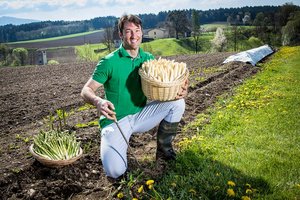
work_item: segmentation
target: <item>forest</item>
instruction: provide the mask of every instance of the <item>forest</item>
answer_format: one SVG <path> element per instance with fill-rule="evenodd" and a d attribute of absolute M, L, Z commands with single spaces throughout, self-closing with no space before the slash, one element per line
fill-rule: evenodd
<path fill-rule="evenodd" d="M 117 20 L 117 17 L 111 16 L 105 17 L 97 17 L 89 20 L 75 21 L 45 21 L 19 25 L 15 25 L 9 24 L 4 26 L 0 26 L 0 43 L 12 42 L 53 37 L 101 29 L 114 26 Z M 290 9 L 282 10 L 282 6 L 262 6 L 234 8 L 224 8 L 208 10 L 204 11 L 191 9 L 187 10 L 182 10 L 179 12 L 184 13 L 189 22 L 192 17 L 192 12 L 196 11 L 199 16 L 198 21 L 199 24 L 206 24 L 216 22 L 225 22 L 250 25 L 255 20 L 258 13 L 263 13 L 263 18 L 264 24 L 272 26 L 283 26 L 286 22 L 289 14 L 291 10 L 299 10 L 300 7 L 289 4 Z M 146 29 L 158 27 L 166 23 L 171 13 L 176 12 L 176 11 L 162 11 L 157 14 L 140 14 L 139 16 L 143 22 L 143 27 Z"/>

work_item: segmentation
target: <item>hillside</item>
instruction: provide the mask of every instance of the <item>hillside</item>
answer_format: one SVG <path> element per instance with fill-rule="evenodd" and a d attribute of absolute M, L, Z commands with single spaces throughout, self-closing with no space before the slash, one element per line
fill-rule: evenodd
<path fill-rule="evenodd" d="M 91 30 L 98 30 L 109 26 L 113 28 L 118 18 L 113 16 L 109 16 L 105 17 L 97 17 L 89 20 L 73 21 L 44 21 L 36 23 L 32 23 L 19 25 L 14 25 L 0 26 L 0 42 L 12 42 L 45 38 L 49 38 L 71 34 L 85 32 Z M 234 17 L 239 16 L 237 24 L 243 24 L 242 19 L 251 12 L 251 21 L 255 19 L 257 13 L 263 12 L 271 16 L 280 10 L 280 6 L 259 6 L 251 7 L 248 6 L 240 8 L 230 8 L 222 9 L 224 8 L 203 11 L 201 10 L 197 10 L 199 17 L 199 23 L 204 24 L 216 22 L 227 22 L 229 16 Z M 157 27 L 168 19 L 168 15 L 177 11 L 172 10 L 159 12 L 157 15 L 153 14 L 141 14 L 137 15 L 142 19 L 144 29 L 156 28 Z M 191 18 L 193 8 L 188 10 L 183 10 L 188 20 Z M 269 25 L 271 26 L 273 20 L 270 19 Z M 179 31 L 184 35 L 184 29 Z"/>
<path fill-rule="evenodd" d="M 87 43 L 91 44 L 100 43 L 103 38 L 103 31 L 92 31 L 94 32 L 89 32 L 81 34 L 75 34 L 69 35 L 65 37 L 56 37 L 47 39 L 43 39 L 34 41 L 21 42 L 13 43 L 8 43 L 8 47 L 9 46 L 13 48 L 21 47 L 26 48 L 46 48 L 61 47 L 76 46 L 83 45 Z"/>
<path fill-rule="evenodd" d="M 0 26 L 3 26 L 8 24 L 17 25 L 25 24 L 35 22 L 39 22 L 39 20 L 30 19 L 18 18 L 6 16 L 2 16 L 1 18 L 0 16 Z"/>

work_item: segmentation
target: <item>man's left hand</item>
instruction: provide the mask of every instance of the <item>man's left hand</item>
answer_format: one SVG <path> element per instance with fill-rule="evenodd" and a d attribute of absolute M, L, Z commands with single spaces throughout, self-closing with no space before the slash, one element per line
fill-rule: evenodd
<path fill-rule="evenodd" d="M 177 94 L 176 99 L 180 99 L 186 97 L 188 92 L 188 84 L 189 82 L 187 78 L 186 80 L 179 90 Z"/>

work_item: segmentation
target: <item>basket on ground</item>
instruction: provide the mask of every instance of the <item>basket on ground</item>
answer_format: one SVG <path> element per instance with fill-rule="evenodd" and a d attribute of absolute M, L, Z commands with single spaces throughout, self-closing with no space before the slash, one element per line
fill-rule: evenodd
<path fill-rule="evenodd" d="M 69 159 L 61 160 L 51 160 L 45 157 L 43 157 L 35 153 L 33 148 L 34 144 L 32 144 L 29 148 L 29 150 L 33 157 L 37 160 L 44 165 L 49 167 L 53 167 L 57 168 L 58 167 L 62 167 L 73 163 L 79 159 L 80 157 L 81 159 L 83 152 L 81 147 L 79 153 L 77 156 L 76 156 Z"/>
<path fill-rule="evenodd" d="M 166 101 L 170 101 L 175 99 L 177 95 L 179 90 L 184 83 L 187 79 L 189 74 L 188 70 L 178 79 L 172 82 L 161 82 L 154 79 L 148 76 L 142 68 L 139 69 L 139 74 L 141 77 L 141 83 L 143 92 L 146 97 L 150 100 Z"/>

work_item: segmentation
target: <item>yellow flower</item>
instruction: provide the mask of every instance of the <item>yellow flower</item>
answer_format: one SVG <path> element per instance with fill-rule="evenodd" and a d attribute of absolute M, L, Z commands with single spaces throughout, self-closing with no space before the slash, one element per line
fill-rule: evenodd
<path fill-rule="evenodd" d="M 154 180 L 148 180 L 147 182 L 146 180 L 146 185 L 149 185 L 147 186 L 154 184 Z"/>
<path fill-rule="evenodd" d="M 251 198 L 247 196 L 242 196 L 242 198 L 240 199 L 245 200 L 251 200 Z"/>
<path fill-rule="evenodd" d="M 172 187 L 176 187 L 178 185 L 174 182 L 172 183 L 171 184 Z"/>
<path fill-rule="evenodd" d="M 235 195 L 235 193 L 233 189 L 227 189 L 227 195 L 231 197 L 234 197 Z"/>
<path fill-rule="evenodd" d="M 141 185 L 138 189 L 138 193 L 144 192 L 143 191 L 143 185 Z"/>
<path fill-rule="evenodd" d="M 138 198 L 134 198 L 131 200 L 138 200 Z"/>
<path fill-rule="evenodd" d="M 122 192 L 121 192 L 117 194 L 117 198 L 122 199 L 124 196 Z"/>
<path fill-rule="evenodd" d="M 236 185 L 233 181 L 229 181 L 226 183 L 230 186 L 234 187 Z"/>
<path fill-rule="evenodd" d="M 148 187 L 151 191 L 153 188 L 153 184 L 149 185 L 148 186 Z"/>
<path fill-rule="evenodd" d="M 250 189 L 246 189 L 246 194 L 252 194 L 252 190 Z"/>
<path fill-rule="evenodd" d="M 251 188 L 251 185 L 247 183 L 246 182 L 245 186 Z"/>
<path fill-rule="evenodd" d="M 196 195 L 196 191 L 193 189 L 191 189 L 188 191 L 194 195 Z"/>

